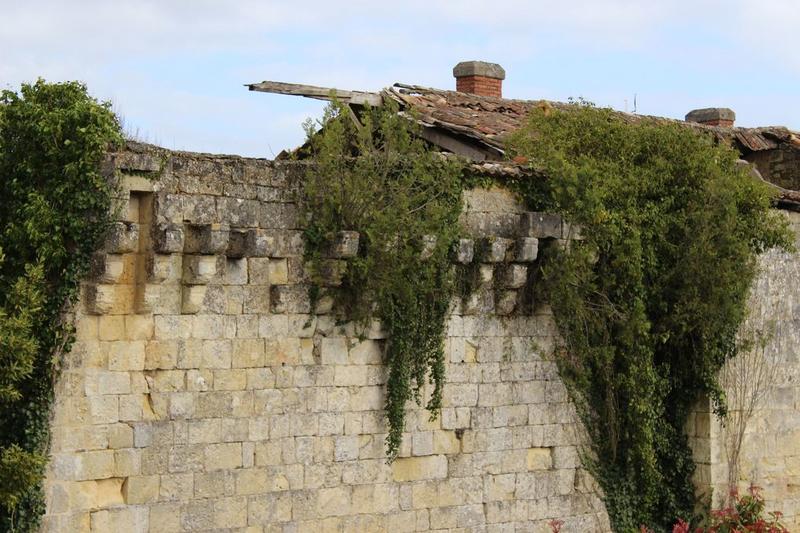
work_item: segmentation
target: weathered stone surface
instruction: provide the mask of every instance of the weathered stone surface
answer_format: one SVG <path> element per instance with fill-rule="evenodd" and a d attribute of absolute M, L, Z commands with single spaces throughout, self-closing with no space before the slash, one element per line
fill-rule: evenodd
<path fill-rule="evenodd" d="M 562 216 L 555 214 L 544 213 L 538 212 L 527 212 L 522 214 L 520 221 L 520 231 L 523 237 L 546 238 L 562 238 Z"/>
<path fill-rule="evenodd" d="M 523 237 L 516 240 L 514 252 L 514 259 L 518 262 L 532 262 L 536 260 L 538 256 L 538 239 L 533 237 Z"/>
<path fill-rule="evenodd" d="M 190 225 L 186 226 L 184 253 L 203 254 L 224 254 L 228 248 L 230 233 L 227 225 L 215 224 L 205 224 L 201 225 Z"/>
<path fill-rule="evenodd" d="M 357 255 L 359 246 L 359 233 L 354 231 L 340 231 L 336 236 L 334 240 L 330 245 L 328 253 L 329 257 L 343 259 L 354 257 Z"/>
<path fill-rule="evenodd" d="M 154 250 L 159 253 L 179 253 L 184 250 L 185 236 L 183 226 L 178 224 L 170 223 L 163 223 L 155 226 L 153 236 Z"/>
<path fill-rule="evenodd" d="M 138 223 L 118 221 L 112 224 L 107 237 L 105 249 L 108 253 L 119 254 L 133 252 L 138 250 L 140 228 Z"/>
<path fill-rule="evenodd" d="M 471 263 L 474 257 L 474 251 L 475 245 L 474 240 L 461 238 L 455 245 L 454 256 L 455 261 L 461 264 L 467 264 Z"/>
<path fill-rule="evenodd" d="M 317 314 L 310 313 L 309 277 L 303 261 L 304 243 L 296 205 L 300 174 L 264 161 L 180 153 L 154 184 L 154 213 L 137 212 L 143 228 L 152 227 L 132 251 L 103 257 L 76 313 L 78 338 L 56 391 L 53 419 L 53 458 L 48 471 L 48 522 L 65 531 L 90 531 L 91 525 L 111 531 L 253 530 L 392 531 L 444 529 L 534 531 L 552 517 L 575 521 L 578 530 L 608 530 L 601 503 L 594 509 L 571 499 L 576 491 L 588 498 L 595 493 L 576 461 L 575 417 L 553 363 L 541 360 L 558 335 L 550 316 L 533 315 L 518 305 L 518 288 L 537 253 L 536 237 L 519 236 L 522 207 L 513 195 L 500 189 L 465 194 L 465 216 L 479 228 L 452 251 L 452 261 L 474 266 L 476 292 L 454 307 L 446 327 L 446 379 L 441 416 L 432 421 L 427 412 L 409 403 L 400 457 L 389 466 L 385 458 L 388 330 L 375 320 L 366 327 L 340 321 L 330 288 L 315 302 Z M 340 234 L 338 257 L 329 258 L 329 284 L 336 285 L 349 258 L 358 253 L 358 234 Z M 495 244 L 482 260 L 473 242 L 482 238 Z M 427 383 L 419 390 L 424 404 L 432 390 Z"/>

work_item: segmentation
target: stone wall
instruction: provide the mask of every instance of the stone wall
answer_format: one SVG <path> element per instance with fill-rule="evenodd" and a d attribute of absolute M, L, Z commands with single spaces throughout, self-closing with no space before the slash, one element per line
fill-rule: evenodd
<path fill-rule="evenodd" d="M 751 308 L 756 325 L 771 334 L 762 355 L 777 366 L 767 394 L 748 426 L 743 447 L 738 489 L 743 495 L 751 482 L 763 488 L 768 510 L 781 511 L 785 516 L 785 523 L 791 532 L 800 530 L 800 255 L 771 251 L 762 256 L 760 262 L 761 272 L 752 291 Z M 712 412 L 708 402 L 704 402 L 689 422 L 687 431 L 693 442 L 695 458 L 698 463 L 697 484 L 700 490 L 712 495 L 717 505 L 723 501 L 727 493 L 728 470 L 724 442 L 726 429 Z M 784 212 L 796 235 L 796 245 L 800 250 L 800 213 Z"/>
<path fill-rule="evenodd" d="M 559 239 L 566 230 L 558 218 L 527 215 L 502 190 L 466 192 L 465 224 L 479 237 L 489 237 L 479 254 L 471 241 L 462 242 L 461 262 L 478 262 L 481 287 L 470 299 L 456 304 L 448 323 L 446 383 L 441 417 L 431 422 L 426 412 L 412 407 L 400 457 L 390 466 L 385 460 L 383 332 L 377 323 L 361 339 L 351 324 L 339 325 L 331 313 L 331 301 L 323 297 L 312 312 L 302 263 L 303 243 L 295 197 L 299 164 L 233 157 L 169 152 L 137 144 L 109 158 L 109 166 L 124 174 L 119 218 L 104 253 L 98 254 L 76 315 L 77 342 L 64 361 L 53 414 L 52 457 L 47 475 L 45 531 L 153 532 L 188 531 L 549 531 L 547 520 L 563 519 L 565 531 L 607 531 L 609 522 L 590 478 L 578 463 L 579 426 L 554 364 L 543 357 L 557 333 L 546 307 L 533 305 L 528 277 L 540 238 Z"/>

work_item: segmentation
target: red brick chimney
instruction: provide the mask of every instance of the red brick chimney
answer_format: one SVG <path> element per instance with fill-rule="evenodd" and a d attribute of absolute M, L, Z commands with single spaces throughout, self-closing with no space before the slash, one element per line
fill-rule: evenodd
<path fill-rule="evenodd" d="M 698 123 L 711 126 L 732 127 L 735 120 L 735 115 L 734 111 L 728 108 L 705 108 L 690 111 L 685 117 L 685 121 Z"/>
<path fill-rule="evenodd" d="M 465 61 L 457 64 L 453 69 L 453 74 L 456 79 L 456 91 L 483 96 L 502 98 L 502 81 L 505 77 L 505 70 L 498 64 L 479 61 Z"/>

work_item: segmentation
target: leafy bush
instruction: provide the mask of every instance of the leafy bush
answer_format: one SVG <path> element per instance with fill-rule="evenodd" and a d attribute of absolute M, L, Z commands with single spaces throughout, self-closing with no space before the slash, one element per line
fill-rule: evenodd
<path fill-rule="evenodd" d="M 643 119 L 633 123 L 613 112 L 581 102 L 561 111 L 545 105 L 532 111 L 528 124 L 511 138 L 510 155 L 528 163 L 549 178 L 517 180 L 511 183 L 533 209 L 562 213 L 573 223 L 582 227 L 583 238 L 566 246 L 551 246 L 545 251 L 541 288 L 547 295 L 564 341 L 557 354 L 559 368 L 590 437 L 592 451 L 584 459 L 602 488 L 613 527 L 618 531 L 635 531 L 641 523 L 659 530 L 669 529 L 675 516 L 688 516 L 696 504 L 691 481 L 694 465 L 683 427 L 691 408 L 701 395 L 711 395 L 719 411 L 724 410 L 724 395 L 717 382 L 717 372 L 725 360 L 736 355 L 736 332 L 745 315 L 746 298 L 756 271 L 756 254 L 774 246 L 790 247 L 789 234 L 781 217 L 770 209 L 770 192 L 735 164 L 739 154 L 679 124 Z"/>
<path fill-rule="evenodd" d="M 374 317 L 379 318 L 389 336 L 385 356 L 388 372 L 386 411 L 388 419 L 387 454 L 390 461 L 397 455 L 405 425 L 406 401 L 422 402 L 421 393 L 427 380 L 433 385 L 426 407 L 434 418 L 440 408 L 445 369 L 443 347 L 446 317 L 455 288 L 449 257 L 451 246 L 459 234 L 458 218 L 461 207 L 461 164 L 432 152 L 415 133 L 413 122 L 398 113 L 397 104 L 387 103 L 382 107 L 365 109 L 357 118 L 348 106 L 335 102 L 326 109 L 319 132 L 308 126 L 310 155 L 313 159 L 305 179 L 304 204 L 309 224 L 306 233 L 308 259 L 317 285 L 336 268 L 336 262 L 326 259 L 325 251 L 340 230 L 355 230 L 361 234 L 358 256 L 347 261 L 338 297 L 345 316 L 366 328 Z"/>
<path fill-rule="evenodd" d="M 33 84 L 23 84 L 19 94 L 7 90 L 0 93 L 0 268 L 0 450 L 0 528 L 4 531 L 35 531 L 44 508 L 41 486 L 49 439 L 48 420 L 59 355 L 70 349 L 73 335 L 71 325 L 63 320 L 64 312 L 77 297 L 79 282 L 87 270 L 91 254 L 97 249 L 109 224 L 112 187 L 100 173 L 99 165 L 110 143 L 122 142 L 119 125 L 108 104 L 100 104 L 89 96 L 84 85 L 74 82 L 50 84 L 40 80 Z"/>
<path fill-rule="evenodd" d="M 703 525 L 694 526 L 680 519 L 673 527 L 672 533 L 738 533 L 752 532 L 765 533 L 789 533 L 779 520 L 783 515 L 779 512 L 768 512 L 768 517 L 764 517 L 765 503 L 759 487 L 751 486 L 747 494 L 743 496 L 734 493 L 734 506 L 711 511 L 710 516 L 696 520 Z"/>

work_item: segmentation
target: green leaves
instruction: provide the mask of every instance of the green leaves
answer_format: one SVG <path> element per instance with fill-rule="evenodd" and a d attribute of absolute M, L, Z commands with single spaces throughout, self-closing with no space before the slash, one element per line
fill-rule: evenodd
<path fill-rule="evenodd" d="M 320 131 L 308 125 L 310 155 L 314 159 L 305 179 L 304 204 L 309 224 L 306 233 L 308 257 L 316 283 L 323 284 L 324 248 L 340 230 L 356 230 L 362 235 L 358 257 L 348 260 L 342 287 L 336 291 L 343 316 L 365 326 L 378 317 L 390 335 L 385 357 L 389 372 L 386 407 L 389 424 L 387 451 L 390 461 L 396 456 L 404 429 L 406 402 L 413 399 L 420 404 L 427 383 L 431 384 L 426 405 L 434 417 L 440 407 L 444 373 L 443 338 L 448 307 L 455 288 L 448 255 L 452 244 L 459 235 L 458 217 L 461 207 L 461 164 L 432 152 L 414 132 L 415 125 L 409 118 L 399 114 L 396 104 L 388 102 L 381 108 L 365 109 L 356 116 L 346 105 L 335 102 L 325 110 Z M 434 242 L 423 258 L 423 242 Z"/>
<path fill-rule="evenodd" d="M 85 85 L 75 82 L 49 84 L 40 79 L 34 84 L 24 84 L 19 93 L 5 90 L 0 95 L 0 246 L 6 255 L 0 263 L 0 504 L 0 529 L 7 531 L 35 531 L 44 508 L 41 486 L 48 442 L 48 417 L 56 369 L 54 358 L 59 350 L 68 351 L 72 333 L 62 319 L 65 307 L 77 298 L 79 283 L 88 268 L 90 257 L 100 244 L 110 221 L 112 185 L 100 174 L 99 167 L 109 145 L 122 142 L 118 121 L 107 103 L 98 103 L 87 94 Z"/>
<path fill-rule="evenodd" d="M 538 109 L 532 113 L 529 124 L 510 140 L 511 155 L 523 155 L 549 179 L 512 183 L 532 208 L 559 212 L 582 227 L 586 238 L 564 250 L 551 250 L 543 270 L 544 284 L 565 342 L 558 363 L 590 435 L 596 458 L 591 468 L 605 491 L 608 510 L 616 531 L 633 530 L 644 524 L 665 530 L 677 516 L 690 516 L 695 504 L 691 478 L 694 467 L 682 427 L 693 404 L 703 393 L 721 400 L 715 375 L 724 361 L 736 353 L 735 334 L 743 318 L 758 253 L 773 246 L 790 246 L 785 226 L 770 209 L 769 191 L 736 166 L 737 153 L 679 124 L 639 118 L 633 123 L 612 111 L 579 103 L 566 110 Z"/>

